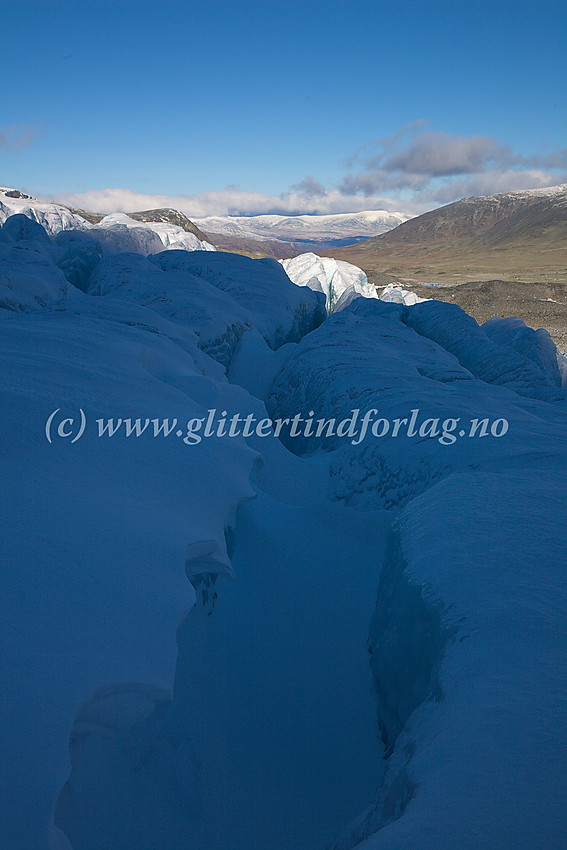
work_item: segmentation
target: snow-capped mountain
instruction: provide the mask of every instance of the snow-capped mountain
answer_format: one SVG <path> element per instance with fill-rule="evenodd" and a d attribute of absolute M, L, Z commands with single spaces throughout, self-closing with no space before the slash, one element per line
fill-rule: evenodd
<path fill-rule="evenodd" d="M 107 215 L 38 200 L 17 190 L 0 187 L 0 223 L 12 214 L 21 213 L 33 218 L 52 234 L 71 228 L 86 230 L 108 230 L 106 236 L 99 233 L 97 237 L 111 249 L 123 238 L 132 246 L 137 242 L 140 248 L 148 253 L 159 250 L 159 246 L 151 234 L 155 234 L 165 248 L 176 247 L 189 250 L 210 250 L 213 244 L 224 250 L 267 253 L 276 256 L 287 256 L 301 253 L 308 246 L 326 247 L 353 243 L 390 230 L 409 218 L 406 214 L 381 211 L 368 211 L 352 214 L 284 216 L 278 215 L 264 215 L 249 217 L 211 217 L 189 220 L 184 214 L 172 209 L 159 209 Z M 125 242 L 122 250 L 127 250 Z"/>
<path fill-rule="evenodd" d="M 148 242 L 112 251 L 98 236 L 120 227 L 113 238 L 127 244 L 133 225 L 116 218 L 103 227 L 47 231 L 32 215 L 15 214 L 0 226 L 0 384 L 2 618 L 2 748 L 0 846 L 15 850 L 347 850 L 492 850 L 566 847 L 566 694 L 567 530 L 560 504 L 567 485 L 567 375 L 549 334 L 513 319 L 492 319 L 481 327 L 458 306 L 431 300 L 410 305 L 403 290 L 394 303 L 356 294 L 366 286 L 358 271 L 311 256 L 298 263 L 304 285 L 296 286 L 276 260 L 173 248 L 147 254 Z M 333 300 L 340 271 L 344 290 L 328 316 L 324 302 Z"/>
<path fill-rule="evenodd" d="M 477 245 L 502 245 L 519 237 L 528 238 L 541 238 L 542 231 L 554 225 L 562 225 L 564 232 L 567 225 L 567 184 L 541 189 L 470 197 L 425 213 L 412 219 L 397 230 L 370 243 L 382 249 L 401 243 L 435 242 L 441 240 L 458 240 L 475 239 Z"/>
<path fill-rule="evenodd" d="M 432 297 L 459 305 L 481 323 L 496 314 L 509 317 L 520 316 L 529 326 L 546 328 L 564 351 L 567 347 L 567 324 L 565 320 L 567 271 L 567 184 L 548 188 L 467 198 L 413 218 L 387 233 L 369 239 L 352 246 L 319 251 L 324 255 L 349 262 L 363 269 L 372 284 L 386 284 L 385 275 L 391 275 L 393 283 L 402 283 L 422 297 Z"/>
<path fill-rule="evenodd" d="M 407 220 L 409 216 L 401 212 L 373 211 L 365 211 L 356 213 L 286 216 L 279 215 L 233 216 L 199 218 L 193 220 L 202 230 L 213 238 L 224 237 L 225 247 L 229 247 L 227 240 L 249 240 L 291 243 L 296 246 L 305 246 L 312 244 L 331 246 L 349 244 L 386 232 Z M 239 242 L 232 242 L 236 247 Z"/>
<path fill-rule="evenodd" d="M 338 253 L 341 259 L 357 263 L 367 269 L 393 269 L 396 274 L 418 277 L 420 273 L 429 277 L 450 274 L 452 270 L 465 271 L 469 276 L 474 268 L 515 273 L 521 280 L 528 274 L 536 281 L 543 272 L 564 280 L 567 249 L 567 183 L 556 187 L 466 198 L 412 218 L 391 231 L 371 238 Z"/>
<path fill-rule="evenodd" d="M 158 209 L 145 210 L 137 212 L 128 212 L 127 215 L 132 219 L 143 222 L 158 223 L 156 222 L 168 223 L 172 225 L 180 227 L 187 232 L 193 233 L 201 241 L 208 241 L 206 235 L 183 213 L 178 210 L 171 208 L 156 208 Z"/>

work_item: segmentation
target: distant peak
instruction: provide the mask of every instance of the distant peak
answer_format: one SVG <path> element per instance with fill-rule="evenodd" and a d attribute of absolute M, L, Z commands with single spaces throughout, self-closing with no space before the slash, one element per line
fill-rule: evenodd
<path fill-rule="evenodd" d="M 173 208 L 158 208 L 154 209 L 127 213 L 129 217 L 135 220 L 148 223 L 153 222 L 163 222 L 178 226 L 187 232 L 193 233 L 200 241 L 207 241 L 208 237 L 182 212 Z"/>

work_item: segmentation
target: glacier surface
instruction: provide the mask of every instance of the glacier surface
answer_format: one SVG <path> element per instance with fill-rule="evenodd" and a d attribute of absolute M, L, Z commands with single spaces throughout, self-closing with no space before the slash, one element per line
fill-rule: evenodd
<path fill-rule="evenodd" d="M 0 224 L 15 215 L 22 215 L 43 227 L 47 234 L 54 235 L 67 231 L 83 231 L 89 234 L 103 246 L 107 253 L 133 252 L 147 254 L 170 248 L 189 250 L 215 251 L 214 245 L 205 240 L 200 240 L 192 233 L 187 232 L 180 226 L 161 221 L 155 222 L 141 222 L 121 213 L 105 216 L 98 224 L 92 224 L 84 218 L 59 204 L 43 202 L 15 191 L 0 187 Z M 8 238 L 9 230 L 5 231 L 4 238 Z"/>
<path fill-rule="evenodd" d="M 378 298 L 376 290 L 368 281 L 366 274 L 359 268 L 347 262 L 328 258 L 323 258 L 313 253 L 309 252 L 293 258 L 280 261 L 286 273 L 293 282 L 300 286 L 306 286 L 315 291 L 323 292 L 325 296 L 327 312 L 331 313 L 340 310 L 355 297 Z"/>
<path fill-rule="evenodd" d="M 495 318 L 481 327 L 454 304 L 368 297 L 357 269 L 339 283 L 318 258 L 300 263 L 302 285 L 295 285 L 280 263 L 165 244 L 156 230 L 132 237 L 135 227 L 119 217 L 98 228 L 13 210 L 0 229 L 1 450 L 2 454 L 2 739 L 0 846 L 16 850 L 322 850 L 563 848 L 565 844 L 566 529 L 561 508 L 567 481 L 566 392 L 561 358 L 546 331 L 527 328 L 520 320 Z M 205 421 L 210 410 L 266 418 L 345 421 L 352 430 L 293 435 L 289 421 L 277 439 L 271 430 L 185 442 L 188 421 Z"/>

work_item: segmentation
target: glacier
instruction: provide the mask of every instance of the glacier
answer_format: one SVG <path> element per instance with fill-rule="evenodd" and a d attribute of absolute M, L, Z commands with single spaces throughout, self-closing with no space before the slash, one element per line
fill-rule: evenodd
<path fill-rule="evenodd" d="M 315 291 L 323 292 L 325 296 L 327 312 L 331 313 L 342 309 L 352 298 L 360 296 L 371 298 L 378 298 L 376 290 L 368 281 L 365 273 L 357 267 L 345 261 L 338 261 L 331 258 L 323 258 L 309 251 L 293 258 L 280 261 L 288 277 L 296 284 L 300 286 L 306 286 Z"/>
<path fill-rule="evenodd" d="M 425 299 L 418 296 L 410 290 L 406 290 L 401 284 L 390 283 L 382 291 L 380 295 L 380 300 L 404 304 L 409 306 L 430 299 Z"/>
<path fill-rule="evenodd" d="M 26 198 L 6 199 L 14 208 L 0 227 L 0 301 L 2 501 L 3 682 L 0 845 L 11 850 L 283 850 L 321 850 L 561 848 L 565 847 L 565 638 L 567 533 L 560 505 L 567 478 L 566 398 L 563 360 L 546 331 L 496 317 L 480 326 L 455 305 L 408 297 L 378 298 L 361 277 L 312 255 L 297 261 L 299 286 L 284 264 L 169 243 L 150 228 L 142 238 L 121 216 L 101 227 L 25 214 Z M 331 434 L 217 436 L 190 446 L 182 440 L 185 424 L 213 410 L 283 419 L 299 414 L 341 421 L 370 410 L 381 423 L 400 422 L 399 435 L 371 431 L 357 439 Z M 96 422 L 148 420 L 142 433 L 98 433 Z M 507 423 L 504 429 L 468 431 L 474 420 Z M 406 427 L 415 410 L 428 427 Z M 46 422 L 53 415 L 53 440 L 46 440 Z"/>
<path fill-rule="evenodd" d="M 161 221 L 155 222 L 143 222 L 133 219 L 121 212 L 105 216 L 98 223 L 94 224 L 60 204 L 43 202 L 14 190 L 0 187 L 0 225 L 15 215 L 22 215 L 42 226 L 47 234 L 54 236 L 69 231 L 75 234 L 79 231 L 87 233 L 104 248 L 107 253 L 133 252 L 147 254 L 170 248 L 190 250 L 216 251 L 215 247 L 208 241 L 199 239 L 192 233 L 187 232 L 180 226 Z M 4 238 L 8 237 L 7 230 Z"/>
<path fill-rule="evenodd" d="M 404 304 L 408 306 L 428 300 L 420 297 L 410 290 L 405 289 L 401 284 L 391 283 L 384 287 L 379 295 L 377 289 L 368 280 L 366 273 L 358 267 L 348 262 L 319 256 L 310 251 L 292 258 L 279 261 L 292 281 L 299 286 L 305 286 L 325 294 L 327 313 L 342 311 L 353 299 L 361 296 L 367 298 L 379 298 L 383 301 Z"/>

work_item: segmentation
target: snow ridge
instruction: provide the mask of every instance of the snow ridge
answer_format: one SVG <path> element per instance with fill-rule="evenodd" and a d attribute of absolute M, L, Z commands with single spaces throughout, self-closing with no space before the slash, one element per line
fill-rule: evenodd
<path fill-rule="evenodd" d="M 62 205 L 40 201 L 12 190 L 0 188 L 0 225 L 13 215 L 22 214 L 43 226 L 48 234 L 53 236 L 64 231 L 84 231 L 100 243 L 107 252 L 133 251 L 139 253 L 148 254 L 170 248 L 180 248 L 186 250 L 216 250 L 210 242 L 200 240 L 193 234 L 185 231 L 182 227 L 164 222 L 141 222 L 121 213 L 106 216 L 97 224 L 92 224 L 82 217 L 72 212 Z"/>
<path fill-rule="evenodd" d="M 355 213 L 313 215 L 307 214 L 295 216 L 272 215 L 244 216 L 212 216 L 192 219 L 204 232 L 258 239 L 289 241 L 320 241 L 336 239 L 361 239 L 381 234 L 406 221 L 410 216 L 400 212 L 389 212 L 381 210 Z"/>

